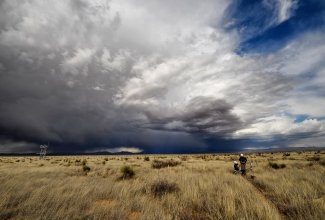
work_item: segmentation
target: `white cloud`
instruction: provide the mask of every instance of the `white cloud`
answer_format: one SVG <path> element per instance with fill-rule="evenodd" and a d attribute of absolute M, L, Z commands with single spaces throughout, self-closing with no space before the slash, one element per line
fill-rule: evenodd
<path fill-rule="evenodd" d="M 143 150 L 139 148 L 133 147 L 117 147 L 119 148 L 115 148 L 107 149 L 108 152 L 114 153 L 123 152 L 138 153 L 142 152 Z"/>
<path fill-rule="evenodd" d="M 256 146 L 252 147 L 246 147 L 243 149 L 250 151 L 255 151 L 268 150 L 273 149 L 277 150 L 275 149 L 280 149 L 280 147 L 278 146 Z"/>
<path fill-rule="evenodd" d="M 325 84 L 325 66 L 322 58 L 325 57 L 325 39 L 322 32 L 312 32 L 304 35 L 289 45 L 282 51 L 278 54 L 282 58 L 280 71 L 293 79 L 295 83 L 287 98 L 283 100 L 287 107 L 287 111 L 296 114 L 307 114 L 313 117 L 325 117 L 325 102 L 324 96 L 325 92 L 324 88 Z"/>
<path fill-rule="evenodd" d="M 278 0 L 278 23 L 281 23 L 285 21 L 291 17 L 294 10 L 296 9 L 297 5 L 297 1 L 295 0 Z"/>
<path fill-rule="evenodd" d="M 306 114 L 315 117 L 325 117 L 325 111 L 324 113 L 325 105 L 325 100 L 324 96 L 319 96 L 316 94 L 301 94 L 301 96 L 296 96 L 292 97 L 288 100 L 287 101 L 288 109 L 291 113 L 296 114 Z"/>
<path fill-rule="evenodd" d="M 301 122 L 296 123 L 294 118 L 287 116 L 272 116 L 268 117 L 259 119 L 254 123 L 250 125 L 246 128 L 239 130 L 234 133 L 234 136 L 239 138 L 244 137 L 259 138 L 263 138 L 272 137 L 278 135 L 288 136 L 292 135 L 309 134 L 316 134 L 325 132 L 325 121 L 320 121 L 316 119 L 307 119 Z"/>
<path fill-rule="evenodd" d="M 317 71 L 319 67 L 323 67 L 323 59 L 321 58 L 325 56 L 325 41 L 322 32 L 314 32 L 308 33 L 303 35 L 299 38 L 292 42 L 283 49 L 279 54 L 283 60 L 283 64 L 281 69 L 284 73 L 289 75 L 298 76 L 310 72 Z"/>
<path fill-rule="evenodd" d="M 118 153 L 123 152 L 136 153 L 140 153 L 144 150 L 136 147 L 132 147 L 122 146 L 123 147 L 106 148 L 100 148 L 92 149 L 91 151 L 87 151 L 88 153 L 101 152 Z"/>
<path fill-rule="evenodd" d="M 99 86 L 95 86 L 97 87 L 93 87 L 93 90 L 100 91 L 104 91 L 104 89 Z"/>

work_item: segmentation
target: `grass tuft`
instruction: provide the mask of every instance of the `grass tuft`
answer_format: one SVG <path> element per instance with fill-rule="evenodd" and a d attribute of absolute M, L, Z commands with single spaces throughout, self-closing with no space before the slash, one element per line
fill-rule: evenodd
<path fill-rule="evenodd" d="M 280 164 L 269 162 L 269 166 L 273 168 L 274 169 L 281 169 L 286 167 L 286 165 L 284 164 Z"/>
<path fill-rule="evenodd" d="M 147 155 L 145 158 L 144 156 L 144 161 L 150 161 L 150 159 Z"/>
<path fill-rule="evenodd" d="M 87 160 L 86 159 L 82 161 L 82 166 L 85 166 L 87 164 Z"/>
<path fill-rule="evenodd" d="M 129 166 L 124 166 L 121 168 L 122 178 L 125 179 L 129 179 L 134 177 L 135 173 L 135 171 Z"/>
<path fill-rule="evenodd" d="M 165 180 L 155 181 L 151 186 L 151 193 L 156 197 L 160 197 L 166 194 L 175 192 L 179 191 L 179 188 L 177 184 L 175 183 L 171 183 Z"/>
<path fill-rule="evenodd" d="M 306 161 L 320 161 L 320 157 L 318 156 L 314 156 L 306 159 L 308 160 Z"/>
<path fill-rule="evenodd" d="M 87 173 L 92 169 L 88 166 L 86 165 L 85 165 L 83 165 L 83 171 Z"/>
<path fill-rule="evenodd" d="M 152 168 L 157 169 L 168 167 L 173 167 L 178 165 L 181 164 L 180 162 L 172 160 L 166 161 L 164 161 L 154 160 L 152 164 Z"/>

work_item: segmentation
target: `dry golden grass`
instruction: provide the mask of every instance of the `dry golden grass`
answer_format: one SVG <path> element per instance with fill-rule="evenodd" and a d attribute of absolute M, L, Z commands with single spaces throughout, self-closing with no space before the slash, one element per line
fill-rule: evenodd
<path fill-rule="evenodd" d="M 248 156 L 249 161 L 253 161 L 253 169 L 248 171 L 247 176 L 234 175 L 232 171 L 232 159 L 238 159 L 237 155 L 224 154 L 202 155 L 167 155 L 127 156 L 75 156 L 49 157 L 45 160 L 40 160 L 36 157 L 0 157 L 0 219 L 146 219 L 273 219 L 324 219 L 325 213 L 325 170 L 324 166 L 325 158 L 324 152 L 317 153 L 313 152 L 291 153 L 285 157 L 283 153 L 265 154 L 252 154 Z M 171 160 L 180 162 L 178 166 L 155 169 L 151 166 L 154 160 L 165 161 Z M 135 176 L 131 178 L 122 178 L 121 170 L 122 166 L 130 166 L 135 172 Z M 274 169 L 269 166 L 269 162 L 287 165 L 282 169 Z M 90 171 L 84 167 L 89 167 Z"/>

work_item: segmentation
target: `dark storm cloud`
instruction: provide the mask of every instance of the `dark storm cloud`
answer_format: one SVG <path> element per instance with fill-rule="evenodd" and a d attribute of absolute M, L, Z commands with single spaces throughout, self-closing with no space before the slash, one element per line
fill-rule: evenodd
<path fill-rule="evenodd" d="M 238 117 L 231 113 L 232 106 L 224 100 L 218 100 L 212 97 L 195 97 L 189 101 L 188 105 L 180 112 L 176 112 L 175 115 L 163 118 L 159 115 L 155 115 L 149 112 L 146 114 L 149 120 L 149 124 L 150 128 L 166 130 L 184 131 L 203 134 L 206 133 L 210 133 L 217 136 L 225 137 L 230 134 L 237 130 L 242 126 Z"/>
<path fill-rule="evenodd" d="M 84 34 L 94 25 L 91 16 L 88 20 L 84 16 L 95 12 L 81 10 L 86 5 L 78 4 L 70 8 L 65 5 L 62 12 L 73 10 L 73 15 L 81 19 L 75 24 L 61 24 L 61 18 L 46 21 L 55 23 L 49 24 L 38 30 L 37 21 L 24 22 L 23 11 L 19 12 L 23 15 L 17 15 L 17 27 L 13 26 L 14 20 L 10 19 L 10 14 L 6 16 L 7 26 L 1 31 L 0 58 L 1 67 L 0 72 L 0 98 L 1 102 L 0 111 L 0 130 L 3 137 L 16 141 L 27 141 L 33 143 L 51 142 L 56 144 L 77 145 L 91 145 L 94 139 L 101 143 L 109 142 L 109 138 L 105 136 L 111 132 L 112 127 L 117 128 L 115 117 L 116 113 L 112 104 L 111 98 L 123 77 L 105 70 L 103 75 L 101 65 L 94 60 L 93 54 L 87 55 L 88 50 L 81 48 L 76 48 L 78 42 L 82 44 L 83 41 L 91 43 L 92 34 Z M 98 29 L 97 33 L 103 31 L 108 35 L 118 24 L 116 14 L 108 25 L 112 28 L 107 30 Z M 1 11 L 5 11 L 6 7 L 14 7 L 7 2 L 2 4 Z M 73 37 L 79 37 L 77 41 L 73 41 Z M 60 49 L 60 39 L 64 45 Z M 25 30 L 24 24 L 31 30 Z M 50 35 L 57 34 L 57 38 Z M 93 88 L 102 88 L 99 91 Z M 110 83 L 114 78 L 114 82 Z"/>

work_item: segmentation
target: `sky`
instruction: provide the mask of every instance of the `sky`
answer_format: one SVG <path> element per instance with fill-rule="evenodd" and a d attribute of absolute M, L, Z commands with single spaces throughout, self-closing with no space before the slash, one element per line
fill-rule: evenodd
<path fill-rule="evenodd" d="M 302 147 L 325 147 L 325 1 L 321 0 L 204 0 L 200 1 L 194 0 L 68 0 L 64 1 L 22 0 L 0 0 L 0 153 L 22 153 L 39 151 L 39 144 L 50 144 L 49 152 L 86 153 L 102 151 L 112 152 L 177 153 L 231 152 Z"/>

